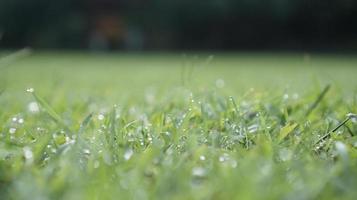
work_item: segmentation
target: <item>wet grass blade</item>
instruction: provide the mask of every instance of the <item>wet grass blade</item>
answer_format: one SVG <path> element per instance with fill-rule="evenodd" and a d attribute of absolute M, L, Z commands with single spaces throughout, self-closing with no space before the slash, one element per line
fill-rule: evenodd
<path fill-rule="evenodd" d="M 306 117 L 310 115 L 311 113 L 318 105 L 323 99 L 327 93 L 330 89 L 331 86 L 330 85 L 326 85 L 322 92 L 319 95 L 313 104 L 311 104 L 311 105 L 307 111 L 305 115 L 306 115 Z"/>
<path fill-rule="evenodd" d="M 333 130 L 329 132 L 324 135 L 315 142 L 315 145 L 321 142 L 327 138 L 330 137 L 331 134 L 335 132 L 344 125 L 352 118 L 348 116 L 347 117 L 347 118 L 340 123 L 333 129 L 331 129 Z"/>
<path fill-rule="evenodd" d="M 82 122 L 79 129 L 78 134 L 81 135 L 84 131 L 85 129 L 89 124 L 92 118 L 93 114 L 94 113 L 90 113 Z"/>
<path fill-rule="evenodd" d="M 63 119 L 61 118 L 59 114 L 57 114 L 55 110 L 41 97 L 36 94 L 35 92 L 31 92 L 36 101 L 50 117 L 55 123 L 59 124 L 68 131 L 72 133 L 71 129 L 65 124 Z"/>
<path fill-rule="evenodd" d="M 229 98 L 232 103 L 234 107 L 235 112 L 237 117 L 239 116 L 239 112 L 237 104 L 236 104 L 234 99 L 232 96 L 230 97 Z"/>
<path fill-rule="evenodd" d="M 289 124 L 285 126 L 282 128 L 281 129 L 279 133 L 278 140 L 280 142 L 287 136 L 296 128 L 298 124 L 294 123 L 293 124 Z"/>

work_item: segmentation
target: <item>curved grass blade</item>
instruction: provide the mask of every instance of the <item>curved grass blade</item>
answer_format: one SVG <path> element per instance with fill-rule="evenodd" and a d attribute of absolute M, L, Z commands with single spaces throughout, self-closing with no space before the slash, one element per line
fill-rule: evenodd
<path fill-rule="evenodd" d="M 92 118 L 93 114 L 94 113 L 90 113 L 82 122 L 79 129 L 78 134 L 81 135 L 84 131 L 85 129 L 89 124 Z"/>
<path fill-rule="evenodd" d="M 56 112 L 43 98 L 39 96 L 33 91 L 31 91 L 31 93 L 35 99 L 36 101 L 44 110 L 50 117 L 54 122 L 60 125 L 64 128 L 71 133 L 72 133 L 71 129 L 64 123 L 64 121 Z"/>
<path fill-rule="evenodd" d="M 305 115 L 306 115 L 306 117 L 310 115 L 313 110 L 315 109 L 325 96 L 330 89 L 331 87 L 330 83 L 329 85 L 326 85 L 322 92 L 319 95 L 313 104 L 311 104 L 311 105 L 308 109 Z"/>
<path fill-rule="evenodd" d="M 281 129 L 278 137 L 278 141 L 280 142 L 289 134 L 296 128 L 298 124 L 294 123 L 293 124 L 289 124 L 285 126 L 282 128 Z"/>
<path fill-rule="evenodd" d="M 237 117 L 239 116 L 239 112 L 238 107 L 233 97 L 231 95 L 229 98 L 231 102 L 232 103 Z"/>
<path fill-rule="evenodd" d="M 341 127 L 345 125 L 346 123 L 352 119 L 356 119 L 357 117 L 357 115 L 352 113 L 350 113 L 346 115 L 346 119 L 340 123 L 331 131 L 327 133 L 317 140 L 317 142 L 315 142 L 315 145 L 321 142 L 327 138 L 330 137 L 331 134 L 335 132 Z M 350 130 L 349 130 L 351 135 L 353 135 Z"/>

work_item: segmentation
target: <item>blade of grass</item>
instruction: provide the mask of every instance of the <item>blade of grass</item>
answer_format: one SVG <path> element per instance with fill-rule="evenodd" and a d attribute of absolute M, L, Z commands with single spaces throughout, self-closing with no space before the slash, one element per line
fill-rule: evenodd
<path fill-rule="evenodd" d="M 94 113 L 90 113 L 82 122 L 79 129 L 78 134 L 79 135 L 81 135 L 84 131 L 85 129 L 89 124 L 92 118 L 93 114 Z"/>
<path fill-rule="evenodd" d="M 230 97 L 229 98 L 232 103 L 237 117 L 239 116 L 239 112 L 237 104 L 236 104 L 234 99 L 232 96 Z"/>
<path fill-rule="evenodd" d="M 327 93 L 330 89 L 331 86 L 330 85 L 326 85 L 322 92 L 319 95 L 316 99 L 314 103 L 312 104 L 311 105 L 308 109 L 305 115 L 306 115 L 307 118 L 311 113 L 318 105 L 323 99 Z"/>
<path fill-rule="evenodd" d="M 279 133 L 278 140 L 280 142 L 289 134 L 296 128 L 298 124 L 294 123 L 293 124 L 289 124 L 285 126 L 282 128 L 281 129 Z"/>
<path fill-rule="evenodd" d="M 32 94 L 36 101 L 50 117 L 54 122 L 60 125 L 64 128 L 71 133 L 72 133 L 71 129 L 66 125 L 64 121 L 60 116 L 60 115 L 56 113 L 56 112 L 43 98 L 39 96 L 34 92 L 32 88 L 27 90 Z"/>
<path fill-rule="evenodd" d="M 329 137 L 330 137 L 331 134 L 335 132 L 341 127 L 345 125 L 348 121 L 354 118 L 357 118 L 356 114 L 350 113 L 348 115 L 347 113 L 347 118 L 336 126 L 333 130 L 327 133 L 320 138 L 319 138 L 317 142 L 315 142 L 315 145 L 319 143 Z"/>
<path fill-rule="evenodd" d="M 112 110 L 106 123 L 106 127 L 108 127 L 108 130 L 106 136 L 107 144 L 108 142 L 110 152 L 111 152 L 113 162 L 117 162 L 119 158 L 118 152 L 119 154 L 119 147 L 118 134 L 116 124 L 116 107 L 114 106 Z"/>

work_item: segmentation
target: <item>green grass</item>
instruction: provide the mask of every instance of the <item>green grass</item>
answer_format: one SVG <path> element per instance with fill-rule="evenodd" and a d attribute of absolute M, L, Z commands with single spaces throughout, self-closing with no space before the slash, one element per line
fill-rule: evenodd
<path fill-rule="evenodd" d="M 167 54 L 116 54 L 54 53 L 36 53 L 0 63 L 0 199 L 240 199 L 357 199 L 357 126 L 353 115 L 344 125 L 334 130 L 345 119 L 348 113 L 357 113 L 357 58 L 351 56 L 282 54 L 216 54 L 212 57 L 208 54 L 189 55 Z"/>

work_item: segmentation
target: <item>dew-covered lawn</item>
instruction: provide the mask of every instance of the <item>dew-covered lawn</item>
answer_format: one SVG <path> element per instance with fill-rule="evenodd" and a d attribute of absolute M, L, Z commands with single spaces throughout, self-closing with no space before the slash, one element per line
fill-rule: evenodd
<path fill-rule="evenodd" d="M 352 56 L 288 54 L 223 54 L 191 53 L 186 55 L 157 53 L 137 54 L 104 54 L 51 52 L 35 53 L 0 63 L 0 199 L 258 199 L 357 199 L 357 126 L 356 121 L 357 105 L 357 58 Z"/>

